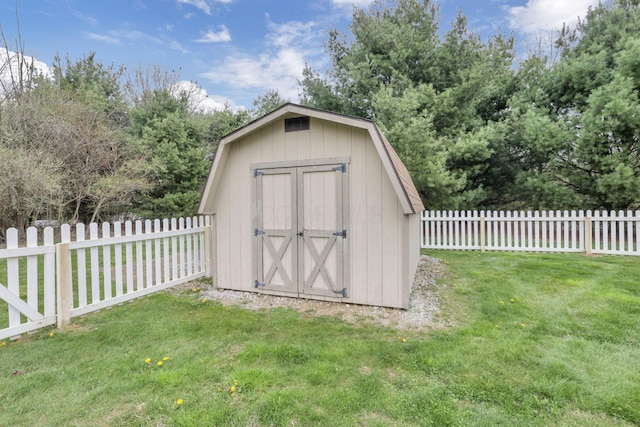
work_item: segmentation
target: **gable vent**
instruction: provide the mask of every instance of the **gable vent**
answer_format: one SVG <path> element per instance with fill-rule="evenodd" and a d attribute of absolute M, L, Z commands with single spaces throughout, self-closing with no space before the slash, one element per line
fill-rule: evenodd
<path fill-rule="evenodd" d="M 293 132 L 305 130 L 310 130 L 310 117 L 306 116 L 305 117 L 301 117 L 289 118 L 285 119 L 285 132 Z"/>

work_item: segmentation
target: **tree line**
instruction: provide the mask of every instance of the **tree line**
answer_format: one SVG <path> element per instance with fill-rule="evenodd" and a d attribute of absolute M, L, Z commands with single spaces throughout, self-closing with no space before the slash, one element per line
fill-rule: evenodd
<path fill-rule="evenodd" d="M 499 31 L 487 41 L 468 27 L 467 18 L 460 12 L 441 37 L 438 3 L 427 0 L 380 1 L 366 9 L 357 9 L 353 15 L 350 35 L 331 31 L 327 47 L 332 66 L 327 74 L 306 68 L 301 84 L 304 103 L 311 105 L 375 120 L 405 162 L 428 209 L 568 209 L 639 209 L 640 202 L 640 9 L 638 0 L 614 0 L 590 9 L 586 17 L 573 28 L 563 27 L 549 46 L 543 43 L 525 59 L 516 58 L 514 37 Z"/>
<path fill-rule="evenodd" d="M 349 35 L 331 29 L 325 48 L 332 64 L 328 70 L 305 69 L 300 84 L 301 104 L 374 120 L 405 162 L 428 209 L 640 209 L 640 0 L 617 0 L 591 8 L 575 28 L 564 27 L 548 45 L 542 44 L 524 59 L 516 57 L 514 36 L 499 31 L 486 41 L 470 27 L 461 10 L 443 33 L 437 2 L 426 0 L 381 0 L 366 8 L 354 8 Z M 130 216 L 151 218 L 194 214 L 217 142 L 223 136 L 285 102 L 274 89 L 257 97 L 253 109 L 205 112 L 198 108 L 198 86 L 180 84 L 179 74 L 154 67 L 127 72 L 123 67 L 104 66 L 93 52 L 78 60 L 55 58 L 50 76 L 39 75 L 32 63 L 25 63 L 21 39 L 15 45 L 16 56 L 9 58 L 10 47 L 3 35 L 6 57 L 0 63 L 11 78 L 0 81 L 0 232 L 9 226 L 27 227 L 34 219 L 88 222 Z"/>
<path fill-rule="evenodd" d="M 0 88 L 0 157 L 0 234 L 8 227 L 27 228 L 36 218 L 65 222 L 88 222 L 128 218 L 158 218 L 194 215 L 197 208 L 202 188 L 218 139 L 251 120 L 257 111 L 225 109 L 206 113 L 199 108 L 199 87 L 179 81 L 179 72 L 171 72 L 152 67 L 127 74 L 124 67 L 104 66 L 92 53 L 78 60 L 56 58 L 49 76 L 40 75 L 33 63 L 21 62 L 25 56 L 19 52 L 11 55 L 5 44 L 5 77 Z M 269 92 L 258 99 L 268 103 Z"/>

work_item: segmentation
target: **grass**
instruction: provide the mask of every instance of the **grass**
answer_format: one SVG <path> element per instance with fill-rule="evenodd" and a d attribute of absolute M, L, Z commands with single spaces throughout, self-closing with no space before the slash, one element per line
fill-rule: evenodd
<path fill-rule="evenodd" d="M 441 316 L 456 326 L 430 331 L 400 331 L 370 324 L 352 325 L 332 317 L 311 317 L 286 309 L 254 311 L 202 301 L 198 292 L 161 293 L 74 320 L 69 329 L 44 331 L 0 346 L 0 424 L 22 426 L 66 426 L 111 425 L 115 426 L 280 425 L 384 426 L 407 425 L 629 426 L 640 424 L 640 287 L 638 258 L 442 251 L 429 253 L 447 261 L 452 274 L 437 287 L 443 310 Z"/>

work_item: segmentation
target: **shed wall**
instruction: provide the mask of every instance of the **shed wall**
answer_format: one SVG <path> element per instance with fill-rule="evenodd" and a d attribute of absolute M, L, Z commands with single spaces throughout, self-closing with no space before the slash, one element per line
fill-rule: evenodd
<path fill-rule="evenodd" d="M 220 180 L 210 211 L 215 213 L 217 229 L 217 287 L 253 292 L 252 261 L 253 228 L 252 208 L 252 186 L 251 165 L 257 163 L 344 157 L 350 157 L 349 173 L 350 187 L 349 191 L 348 250 L 350 259 L 348 281 L 350 289 L 348 298 L 319 297 L 320 299 L 337 300 L 362 304 L 406 307 L 413 273 L 408 270 L 416 264 L 419 248 L 418 215 L 404 215 L 403 210 L 367 130 L 318 119 L 311 117 L 311 130 L 285 133 L 282 118 L 230 144 Z"/>

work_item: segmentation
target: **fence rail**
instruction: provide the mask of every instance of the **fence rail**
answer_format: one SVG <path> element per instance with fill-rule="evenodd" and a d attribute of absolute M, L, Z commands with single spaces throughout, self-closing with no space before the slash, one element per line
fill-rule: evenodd
<path fill-rule="evenodd" d="M 518 251 L 541 252 L 577 252 L 595 254 L 640 255 L 640 211 L 533 211 L 424 211 L 421 216 L 421 247 L 436 249 Z"/>
<path fill-rule="evenodd" d="M 86 227 L 82 224 L 60 226 L 59 242 L 54 243 L 54 230 L 50 227 L 40 230 L 34 227 L 28 228 L 21 247 L 17 229 L 7 229 L 6 249 L 0 249 L 0 340 L 55 324 L 61 326 L 69 322 L 71 318 L 117 304 L 186 282 L 210 275 L 211 237 L 211 222 L 209 216 L 166 220 L 104 223 L 99 227 L 95 222 Z"/>

